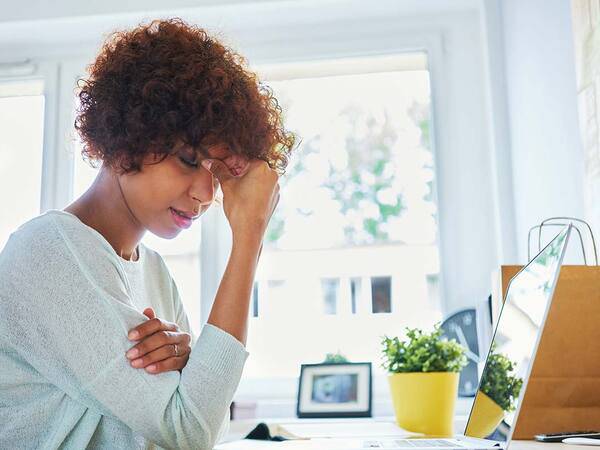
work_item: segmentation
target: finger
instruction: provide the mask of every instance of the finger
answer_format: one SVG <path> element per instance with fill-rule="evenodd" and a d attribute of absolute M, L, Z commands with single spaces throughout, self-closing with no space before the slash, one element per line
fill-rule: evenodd
<path fill-rule="evenodd" d="M 166 372 L 170 371 L 179 370 L 185 367 L 189 358 L 190 357 L 186 355 L 181 357 L 173 357 L 154 363 L 150 365 L 145 368 L 146 371 L 153 374 L 157 374 L 162 372 Z"/>
<path fill-rule="evenodd" d="M 143 314 L 147 316 L 150 319 L 152 319 L 156 317 L 155 313 L 152 307 L 147 307 L 149 308 L 144 309 Z"/>
<path fill-rule="evenodd" d="M 243 155 L 233 154 L 222 160 L 229 169 L 232 174 L 236 177 L 240 177 L 244 175 L 248 170 L 250 166 L 249 158 Z"/>
<path fill-rule="evenodd" d="M 170 344 L 158 348 L 146 354 L 142 357 L 134 359 L 130 361 L 131 366 L 137 368 L 143 368 L 154 363 L 171 358 L 183 357 L 190 353 L 189 348 L 178 345 L 178 351 L 176 355 L 175 352 L 174 345 Z"/>
<path fill-rule="evenodd" d="M 177 325 L 163 320 L 159 318 L 155 317 L 146 321 L 134 328 L 129 331 L 128 338 L 131 340 L 139 340 L 160 330 L 178 331 Z"/>
<path fill-rule="evenodd" d="M 228 180 L 234 178 L 232 174 L 225 164 L 221 161 L 217 159 L 205 159 L 201 161 L 202 166 L 213 174 L 218 180 L 222 184 Z"/>
<path fill-rule="evenodd" d="M 143 356 L 163 346 L 169 346 L 174 349 L 173 344 L 178 344 L 179 351 L 183 352 L 188 350 L 191 341 L 191 337 L 188 333 L 182 332 L 176 332 L 161 330 L 148 337 L 136 345 L 126 352 L 126 357 L 130 359 L 135 359 Z"/>

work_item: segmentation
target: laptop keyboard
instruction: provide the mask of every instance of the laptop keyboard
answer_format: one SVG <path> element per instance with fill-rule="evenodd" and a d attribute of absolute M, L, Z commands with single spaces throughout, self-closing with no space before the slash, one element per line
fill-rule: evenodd
<path fill-rule="evenodd" d="M 395 445 L 400 446 L 423 447 L 451 447 L 454 445 L 449 441 L 445 440 L 431 439 L 415 439 L 413 440 L 407 439 L 401 440 L 394 441 Z"/>
<path fill-rule="evenodd" d="M 458 447 L 457 445 L 447 440 L 435 439 L 405 439 L 401 440 L 396 440 L 384 442 L 377 440 L 363 442 L 363 448 L 384 448 L 413 447 L 417 448 L 421 447 Z"/>

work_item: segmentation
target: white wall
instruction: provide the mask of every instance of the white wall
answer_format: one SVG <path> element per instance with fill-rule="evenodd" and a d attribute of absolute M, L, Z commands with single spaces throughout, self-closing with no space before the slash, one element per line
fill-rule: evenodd
<path fill-rule="evenodd" d="M 549 216 L 565 215 L 584 218 L 583 185 L 583 154 L 577 115 L 576 80 L 570 2 L 566 0 L 503 0 L 494 5 L 487 5 L 487 15 L 500 15 L 487 20 L 498 20 L 501 24 L 504 54 L 508 126 L 511 159 L 518 262 L 524 262 L 527 255 L 527 230 Z M 508 151 L 508 148 L 500 148 L 499 152 Z"/>

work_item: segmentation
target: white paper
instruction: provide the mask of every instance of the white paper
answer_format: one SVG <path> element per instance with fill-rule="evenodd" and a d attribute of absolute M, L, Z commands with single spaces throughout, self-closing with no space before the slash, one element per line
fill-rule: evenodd
<path fill-rule="evenodd" d="M 274 441 L 260 440 L 242 439 L 244 440 L 239 440 L 223 443 L 215 446 L 213 450 L 251 450 L 272 449 L 277 447 L 281 448 L 281 442 Z"/>
<path fill-rule="evenodd" d="M 277 425 L 274 431 L 284 430 L 296 436 L 304 438 L 329 438 L 370 437 L 375 436 L 382 437 L 407 437 L 414 436 L 419 434 L 410 433 L 400 428 L 392 422 L 333 422 L 329 423 L 325 422 L 323 423 L 281 423 Z"/>

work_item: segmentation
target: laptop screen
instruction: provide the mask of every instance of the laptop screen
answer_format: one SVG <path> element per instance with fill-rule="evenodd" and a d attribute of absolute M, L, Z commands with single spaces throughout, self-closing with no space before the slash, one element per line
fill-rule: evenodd
<path fill-rule="evenodd" d="M 519 402 L 523 395 L 530 370 L 530 363 L 534 357 L 538 341 L 558 275 L 570 229 L 568 224 L 557 236 L 510 281 L 483 372 L 465 432 L 466 436 L 504 441 L 508 439 L 518 411 Z"/>

